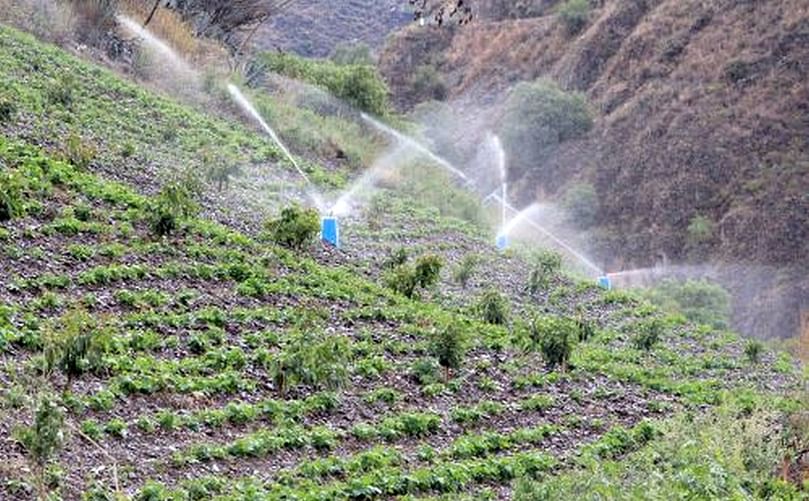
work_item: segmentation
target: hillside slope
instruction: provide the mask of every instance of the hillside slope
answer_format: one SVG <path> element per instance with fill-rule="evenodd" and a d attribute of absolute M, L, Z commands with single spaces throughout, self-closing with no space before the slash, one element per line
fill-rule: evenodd
<path fill-rule="evenodd" d="M 761 327 L 777 336 L 796 333 L 800 308 L 809 308 L 809 285 L 803 279 L 809 266 L 809 92 L 806 82 L 809 57 L 809 11 L 802 0 L 750 2 L 720 1 L 606 0 L 590 12 L 588 24 L 579 35 L 570 36 L 553 9 L 558 2 L 524 2 L 535 7 L 513 12 L 497 2 L 481 2 L 481 15 L 473 25 L 451 31 L 411 27 L 397 34 L 387 46 L 380 63 L 396 94 L 407 97 L 407 76 L 423 63 L 435 65 L 446 80 L 450 96 L 460 108 L 496 102 L 513 83 L 545 76 L 560 82 L 567 89 L 585 91 L 596 114 L 595 128 L 583 139 L 567 142 L 525 178 L 511 180 L 522 187 L 522 201 L 532 200 L 537 191 L 560 195 L 572 180 L 587 180 L 596 186 L 599 204 L 598 231 L 592 236 L 613 271 L 651 265 L 662 258 L 673 263 L 710 261 L 785 268 L 781 281 L 763 278 L 767 293 L 792 302 L 788 322 Z M 712 233 L 697 246 L 688 240 L 688 228 L 698 215 L 708 219 Z"/>
<path fill-rule="evenodd" d="M 154 230 L 167 196 L 152 197 L 174 146 L 180 162 L 193 162 L 193 140 L 212 130 L 245 157 L 267 167 L 266 144 L 237 124 L 188 109 L 9 29 L 0 28 L 7 84 L 21 93 L 0 137 L 0 183 L 4 213 L 0 226 L 0 450 L 0 499 L 33 499 L 50 490 L 64 499 L 293 499 L 388 499 L 395 496 L 511 497 L 514 479 L 549 481 L 544 472 L 577 474 L 585 464 L 651 451 L 663 432 L 694 429 L 694 415 L 705 416 L 697 429 L 711 437 L 711 417 L 729 413 L 746 425 L 753 448 L 781 441 L 759 439 L 763 432 L 796 441 L 785 421 L 801 404 L 789 398 L 800 378 L 796 364 L 786 355 L 763 351 L 733 334 L 691 324 L 624 293 L 603 291 L 552 271 L 532 297 L 513 278 L 503 290 L 541 311 L 531 318 L 515 307 L 513 323 L 486 323 L 479 308 L 451 301 L 465 293 L 441 287 L 420 300 L 407 298 L 356 273 L 350 256 L 314 243 L 296 252 L 193 215 L 177 215 L 173 231 L 161 236 Z M 798 488 L 771 477 L 772 468 L 793 450 L 768 448 L 755 456 L 761 464 L 740 466 L 731 458 L 712 457 L 708 486 L 726 495 L 796 493 Z M 424 225 L 415 216 L 441 224 L 435 211 L 424 213 L 391 197 L 377 222 L 394 224 L 355 232 L 371 246 L 416 240 L 441 256 L 453 251 L 451 238 L 440 245 L 425 238 L 446 228 Z M 89 162 L 61 153 L 46 134 L 69 125 L 104 151 Z M 469 350 L 446 372 L 437 335 L 448 332 L 460 334 Z M 145 172 L 133 166 L 120 177 L 121 135 L 155 167 Z M 81 75 L 70 104 L 52 98 L 47 82 L 67 74 Z M 553 366 L 541 339 L 561 333 L 573 352 L 565 364 Z M 168 147 L 158 138 L 180 121 L 184 126 Z M 799 456 L 786 465 L 798 480 L 807 469 Z M 26 127 L 34 106 L 48 118 Z M 109 135 L 86 133 L 94 122 L 109 128 Z M 140 118 L 136 125 L 123 129 L 128 117 Z M 33 73 L 17 70 L 27 64 L 38 69 Z M 491 259 L 518 261 L 510 254 Z"/>
<path fill-rule="evenodd" d="M 313 57 L 327 57 L 335 47 L 342 43 L 364 43 L 373 48 L 379 47 L 391 31 L 411 21 L 413 16 L 406 8 L 408 3 L 397 0 L 339 0 L 335 1 L 315 0 L 316 1 L 293 2 L 273 17 L 259 31 L 256 36 L 256 45 L 261 49 L 290 51 L 301 55 Z"/>

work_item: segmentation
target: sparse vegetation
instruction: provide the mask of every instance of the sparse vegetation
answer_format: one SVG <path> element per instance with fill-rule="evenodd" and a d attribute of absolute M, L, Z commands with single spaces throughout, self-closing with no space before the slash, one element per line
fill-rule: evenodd
<path fill-rule="evenodd" d="M 587 24 L 589 16 L 590 6 L 589 0 L 566 0 L 557 7 L 557 11 L 569 34 L 574 35 L 579 33 Z"/>

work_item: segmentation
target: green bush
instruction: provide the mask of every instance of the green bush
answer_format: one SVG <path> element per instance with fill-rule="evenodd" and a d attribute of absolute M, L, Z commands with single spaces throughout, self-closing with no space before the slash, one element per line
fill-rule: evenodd
<path fill-rule="evenodd" d="M 511 174 L 515 179 L 536 168 L 563 142 L 580 138 L 592 128 L 593 120 L 587 100 L 583 94 L 566 92 L 551 80 L 541 79 L 534 82 L 525 82 L 517 84 L 510 93 L 507 99 L 501 125 L 501 137 L 509 154 Z"/>
<path fill-rule="evenodd" d="M 151 230 L 155 235 L 162 236 L 169 235 L 178 229 L 181 221 L 191 217 L 198 211 L 191 188 L 178 182 L 173 182 L 164 186 L 158 196 L 154 198 L 148 206 L 147 221 Z"/>
<path fill-rule="evenodd" d="M 437 283 L 440 277 L 440 271 L 442 267 L 442 261 L 440 257 L 433 255 L 425 255 L 418 258 L 415 264 L 405 262 L 396 266 L 385 274 L 384 280 L 387 286 L 396 292 L 410 298 L 414 298 L 419 290 L 425 290 L 431 287 Z M 399 254 L 391 257 L 395 258 L 393 262 L 399 262 L 403 259 L 406 259 L 406 254 Z"/>
<path fill-rule="evenodd" d="M 570 319 L 554 316 L 537 316 L 530 323 L 528 327 L 527 348 L 531 351 L 540 350 L 548 368 L 553 369 L 559 365 L 563 370 L 567 367 L 574 344 L 580 333 L 578 324 Z"/>
<path fill-rule="evenodd" d="M 589 17 L 590 5 L 589 0 L 567 0 L 558 7 L 557 12 L 564 23 L 569 34 L 574 35 L 580 32 L 587 24 Z"/>
<path fill-rule="evenodd" d="M 41 469 L 47 464 L 64 443 L 64 411 L 59 406 L 56 399 L 47 395 L 42 395 L 39 400 L 34 415 L 34 424 L 29 428 L 24 428 L 17 433 L 17 438 L 26 450 L 32 463 Z"/>
<path fill-rule="evenodd" d="M 98 153 L 96 147 L 75 133 L 70 133 L 66 141 L 63 153 L 64 160 L 81 170 L 87 170 Z"/>
<path fill-rule="evenodd" d="M 348 340 L 342 336 L 329 336 L 312 332 L 295 333 L 281 352 L 270 361 L 269 371 L 277 391 L 283 397 L 289 389 L 302 385 L 307 385 L 317 389 L 336 389 L 343 385 L 348 377 L 349 358 L 351 352 Z"/>
<path fill-rule="evenodd" d="M 690 248 L 697 248 L 708 243 L 713 240 L 716 234 L 716 225 L 711 219 L 706 216 L 698 214 L 692 217 L 687 228 L 687 243 Z"/>
<path fill-rule="evenodd" d="M 17 109 L 15 102 L 10 98 L 6 95 L 0 94 L 0 124 L 6 123 L 10 121 L 16 113 Z"/>
<path fill-rule="evenodd" d="M 432 335 L 430 346 L 431 354 L 436 357 L 439 363 L 445 370 L 445 379 L 449 379 L 449 374 L 450 370 L 457 370 L 461 365 L 467 349 L 467 342 L 464 330 L 460 327 L 453 323 L 442 329 L 436 330 Z"/>
<path fill-rule="evenodd" d="M 370 47 L 364 42 L 347 43 L 343 42 L 336 45 L 328 57 L 338 65 L 357 65 L 374 66 L 374 61 Z"/>
<path fill-rule="evenodd" d="M 440 380 L 439 372 L 440 364 L 433 358 L 427 357 L 416 360 L 411 367 L 410 372 L 411 376 L 421 385 L 424 386 L 436 383 Z"/>
<path fill-rule="evenodd" d="M 60 105 L 67 108 L 71 106 L 74 100 L 75 78 L 69 74 L 65 74 L 61 79 L 52 81 L 46 91 L 46 96 L 49 102 L 52 104 Z"/>
<path fill-rule="evenodd" d="M 428 64 L 417 66 L 410 78 L 410 85 L 413 92 L 419 101 L 443 101 L 447 96 L 448 90 L 443 78 L 435 67 Z"/>
<path fill-rule="evenodd" d="M 358 64 L 340 65 L 332 61 L 307 59 L 290 54 L 272 53 L 266 53 L 261 57 L 267 66 L 268 70 L 296 79 L 302 80 L 324 88 L 337 97 L 362 110 L 380 116 L 385 116 L 389 112 L 388 91 L 387 86 L 374 67 L 370 65 Z"/>
<path fill-rule="evenodd" d="M 553 278 L 558 275 L 561 270 L 562 260 L 560 255 L 551 251 L 543 251 L 536 255 L 534 259 L 534 264 L 530 272 L 526 289 L 529 293 L 534 294 L 549 286 Z"/>
<path fill-rule="evenodd" d="M 23 197 L 24 181 L 20 175 L 13 171 L 4 170 L 0 172 L 0 222 L 7 221 L 15 217 L 21 216 L 24 212 Z"/>
<path fill-rule="evenodd" d="M 471 277 L 479 261 L 479 256 L 473 254 L 469 254 L 464 256 L 464 257 L 458 265 L 453 273 L 453 279 L 464 288 L 466 288 Z"/>
<path fill-rule="evenodd" d="M 648 351 L 652 349 L 659 341 L 664 328 L 663 322 L 657 318 L 651 318 L 638 323 L 637 328 L 637 332 L 633 340 L 633 344 L 635 348 Z"/>
<path fill-rule="evenodd" d="M 760 341 L 753 339 L 747 341 L 745 345 L 744 351 L 745 355 L 750 362 L 755 364 L 759 362 L 762 353 L 764 349 L 763 345 Z"/>
<path fill-rule="evenodd" d="M 294 249 L 301 249 L 310 244 L 315 240 L 320 230 L 319 216 L 316 210 L 293 205 L 283 209 L 278 217 L 265 223 L 265 228 L 268 233 L 270 240 L 282 246 Z"/>
<path fill-rule="evenodd" d="M 480 298 L 477 305 L 477 309 L 483 320 L 491 324 L 500 325 L 505 325 L 508 321 L 510 311 L 508 299 L 502 295 L 495 289 L 488 289 Z"/>
<path fill-rule="evenodd" d="M 731 310 L 730 294 L 718 284 L 704 279 L 700 280 L 688 280 L 684 282 L 673 280 L 666 280 L 645 293 L 646 297 L 653 303 L 668 311 L 680 313 L 692 322 L 709 325 L 717 329 L 725 329 L 729 327 Z"/>
<path fill-rule="evenodd" d="M 584 182 L 579 182 L 570 186 L 565 193 L 562 204 L 573 224 L 583 229 L 589 228 L 595 224 L 599 209 L 599 203 L 596 191 L 592 184 Z"/>
<path fill-rule="evenodd" d="M 67 376 L 69 381 L 87 371 L 98 363 L 101 355 L 100 332 L 94 319 L 84 310 L 78 309 L 66 312 L 59 320 L 58 324 L 48 332 L 45 342 L 45 358 L 47 370 L 60 370 Z"/>

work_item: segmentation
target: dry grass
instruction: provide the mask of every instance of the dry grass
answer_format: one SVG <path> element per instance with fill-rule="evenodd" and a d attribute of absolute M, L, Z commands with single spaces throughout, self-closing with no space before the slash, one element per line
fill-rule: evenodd
<path fill-rule="evenodd" d="M 148 27 L 149 31 L 168 43 L 174 49 L 186 57 L 192 57 L 197 55 L 200 49 L 200 43 L 193 33 L 192 27 L 181 19 L 177 13 L 161 7 L 157 10 Z M 119 9 L 123 13 L 141 24 L 147 18 L 152 7 L 152 2 L 145 2 L 141 0 L 121 0 Z"/>

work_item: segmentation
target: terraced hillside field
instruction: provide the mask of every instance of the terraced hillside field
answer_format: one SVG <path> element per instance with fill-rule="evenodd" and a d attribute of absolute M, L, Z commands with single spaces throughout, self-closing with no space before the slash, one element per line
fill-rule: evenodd
<path fill-rule="evenodd" d="M 801 499 L 801 436 L 792 422 L 805 414 L 800 369 L 787 355 L 770 352 L 731 333 L 693 325 L 620 291 L 603 291 L 550 267 L 526 290 L 533 264 L 518 251 L 502 255 L 489 251 L 483 235 L 432 208 L 414 207 L 395 193 L 382 191 L 371 217 L 349 222 L 346 253 L 313 242 L 299 250 L 280 247 L 213 196 L 196 201 L 207 205 L 201 216 L 177 202 L 183 187 L 127 165 L 153 166 L 161 174 L 174 153 L 179 164 L 201 162 L 189 140 L 212 130 L 238 144 L 240 156 L 269 160 L 273 150 L 239 124 L 199 113 L 146 92 L 10 30 L 1 29 L 4 87 L 16 93 L 0 138 L 0 458 L 0 499 L 127 499 L 377 499 L 406 498 L 563 499 L 659 492 L 697 499 L 732 497 Z M 447 262 L 438 285 L 411 299 L 392 291 L 380 277 L 387 252 L 402 243 Z M 86 138 L 92 124 L 107 127 L 92 137 L 101 153 L 84 163 L 47 135 L 70 129 Z M 70 105 L 48 97 L 49 64 L 82 77 Z M 483 258 L 467 289 L 449 281 L 449 271 L 470 251 Z M 137 98 L 138 125 L 110 125 L 108 120 L 129 118 L 126 98 L 99 99 L 92 115 L 86 107 L 111 89 Z M 493 316 L 481 298 L 497 277 L 502 283 L 500 300 L 512 306 Z M 179 142 L 144 131 L 177 129 Z M 122 139 L 143 156 L 119 155 Z M 570 347 L 569 357 L 553 357 L 557 345 Z M 185 126 L 167 125 L 166 109 Z M 663 475 L 648 475 L 652 458 Z M 36 72 L 14 69 L 36 64 Z"/>

